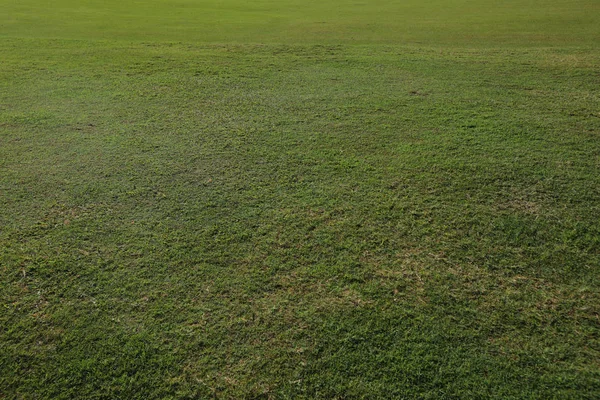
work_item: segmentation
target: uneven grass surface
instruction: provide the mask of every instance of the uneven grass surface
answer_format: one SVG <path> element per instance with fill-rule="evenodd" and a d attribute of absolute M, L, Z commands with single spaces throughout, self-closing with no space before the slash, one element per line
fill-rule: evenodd
<path fill-rule="evenodd" d="M 451 14 L 437 4 L 388 3 L 381 9 L 356 3 L 298 4 L 291 2 L 247 4 L 195 2 L 58 2 L 50 10 L 47 1 L 3 2 L 0 26 L 0 398 L 594 398 L 600 398 L 600 53 L 595 2 L 543 3 L 504 3 L 504 14 L 487 14 L 486 2 L 450 2 Z M 316 32 L 301 29 L 328 11 L 337 25 L 320 40 Z M 384 11 L 388 14 L 375 34 L 365 27 Z M 435 29 L 430 33 L 416 16 L 426 15 Z M 461 16 L 465 14 L 482 22 L 474 29 Z M 281 17 L 261 25 L 264 12 Z M 355 29 L 357 40 L 347 38 L 344 29 Z M 180 27 L 160 32 L 161 24 Z M 410 23 L 422 30 L 407 34 Z"/>

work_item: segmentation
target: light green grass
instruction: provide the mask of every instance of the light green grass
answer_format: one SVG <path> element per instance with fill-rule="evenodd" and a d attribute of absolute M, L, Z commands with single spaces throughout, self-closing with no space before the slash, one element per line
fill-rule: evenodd
<path fill-rule="evenodd" d="M 395 0 L 387 1 L 337 0 L 333 1 L 301 0 L 276 1 L 272 0 L 243 1 L 239 0 L 155 0 L 141 1 L 105 0 L 60 0 L 49 2 L 34 0 L 4 0 L 0 6 L 0 31 L 2 35 L 53 38 L 197 42 L 206 43 L 285 43 L 371 44 L 375 43 L 398 44 L 437 44 L 476 46 L 567 46 L 597 45 L 600 38 L 600 4 L 594 0 L 508 0 L 504 1 L 488 0 Z"/>
<path fill-rule="evenodd" d="M 508 2 L 498 11 L 484 2 L 384 3 L 311 3 L 73 2 L 10 1 L 0 7 L 0 398 L 600 398 L 600 223 L 600 88 L 597 7 L 594 2 Z"/>

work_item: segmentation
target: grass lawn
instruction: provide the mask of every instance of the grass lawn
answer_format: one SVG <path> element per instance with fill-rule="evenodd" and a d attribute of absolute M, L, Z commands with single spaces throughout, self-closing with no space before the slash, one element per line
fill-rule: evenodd
<path fill-rule="evenodd" d="M 127 399 L 244 398 L 282 399 L 475 398 L 600 398 L 600 4 L 594 0 L 484 0 L 380 1 L 216 0 L 78 1 L 4 0 L 0 5 L 0 399 L 85 398 Z"/>

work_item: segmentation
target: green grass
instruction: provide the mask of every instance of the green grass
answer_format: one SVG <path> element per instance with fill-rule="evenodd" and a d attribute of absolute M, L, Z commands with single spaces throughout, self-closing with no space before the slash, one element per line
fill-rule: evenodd
<path fill-rule="evenodd" d="M 46 2 L 26 0 L 2 2 L 0 13 L 0 398 L 600 398 L 600 55 L 598 3 L 591 1 L 463 2 L 307 2 L 71 1 Z"/>
<path fill-rule="evenodd" d="M 439 45 L 494 46 L 500 45 L 537 46 L 583 45 L 596 46 L 600 40 L 600 4 L 595 0 L 464 0 L 336 0 L 330 1 L 308 0 L 256 0 L 252 1 L 232 0 L 149 0 L 141 1 L 105 0 L 57 0 L 53 1 L 29 0 L 4 0 L 0 6 L 0 29 L 4 35 L 39 38 L 52 38 L 162 41 L 179 41 L 199 43 L 287 43 L 370 44 L 383 43 L 396 45 L 410 43 Z"/>

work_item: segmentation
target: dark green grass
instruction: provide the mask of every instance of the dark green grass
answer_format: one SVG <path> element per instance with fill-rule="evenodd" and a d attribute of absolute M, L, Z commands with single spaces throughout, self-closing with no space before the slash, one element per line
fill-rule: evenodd
<path fill-rule="evenodd" d="M 600 51 L 586 39 L 557 48 L 519 45 L 456 45 L 244 44 L 168 43 L 156 38 L 143 42 L 107 40 L 72 39 L 75 24 L 65 27 L 64 39 L 40 39 L 46 28 L 17 33 L 19 23 L 2 31 L 0 74 L 0 398 L 596 398 L 600 396 L 599 290 L 600 238 Z M 139 39 L 133 30 L 124 39 Z"/>

